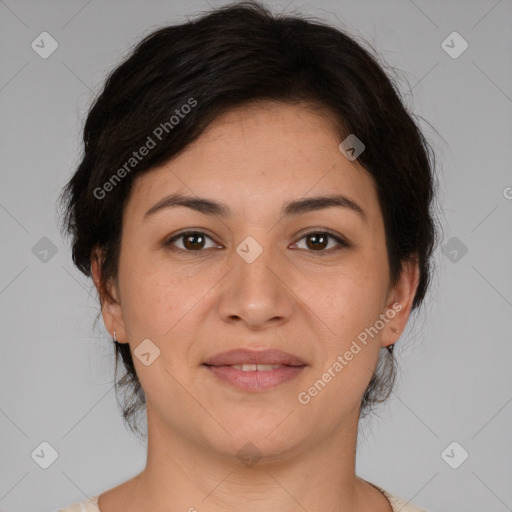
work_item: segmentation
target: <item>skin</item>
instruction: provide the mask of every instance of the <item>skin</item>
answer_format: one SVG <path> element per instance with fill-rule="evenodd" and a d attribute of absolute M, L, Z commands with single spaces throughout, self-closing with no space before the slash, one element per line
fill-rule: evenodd
<path fill-rule="evenodd" d="M 325 511 L 390 512 L 392 508 L 383 494 L 355 475 L 355 454 L 360 402 L 375 369 L 380 349 L 397 341 L 407 322 L 419 277 L 416 260 L 407 261 L 397 286 L 390 286 L 383 220 L 373 179 L 357 161 L 349 161 L 338 149 L 341 140 L 328 116 L 305 106 L 265 102 L 233 110 L 217 118 L 195 143 L 171 161 L 136 178 L 124 212 L 118 277 L 106 283 L 109 294 L 102 298 L 102 314 L 107 330 L 133 350 L 148 337 L 161 353 L 148 367 L 134 356 L 135 367 L 147 398 L 148 452 L 146 468 L 137 476 L 99 496 L 101 512 L 166 511 Z M 264 392 L 247 394 L 220 381 L 201 364 L 213 354 L 240 347 L 256 349 L 277 348 L 300 357 L 308 364 L 297 378 Z M 306 406 L 298 402 L 297 394 L 310 388 L 363 331 L 398 303 L 402 308 Z M 292 200 L 336 193 L 349 197 L 365 210 L 367 222 L 349 208 L 331 207 L 286 218 L 278 215 L 283 204 Z M 176 191 L 225 203 L 233 212 L 225 218 L 207 215 L 182 206 L 164 209 L 144 219 L 144 213 L 164 197 Z M 346 237 L 352 246 L 333 252 L 338 243 L 332 238 L 318 248 L 304 234 L 326 230 Z M 258 258 L 249 265 L 235 249 L 249 235 L 264 249 Z M 263 456 L 249 468 L 236 454 L 250 440 Z M 175 252 L 166 243 L 175 233 L 191 228 L 206 233 L 204 241 L 182 237 L 174 241 Z M 100 250 L 92 254 L 93 278 L 99 291 Z"/>

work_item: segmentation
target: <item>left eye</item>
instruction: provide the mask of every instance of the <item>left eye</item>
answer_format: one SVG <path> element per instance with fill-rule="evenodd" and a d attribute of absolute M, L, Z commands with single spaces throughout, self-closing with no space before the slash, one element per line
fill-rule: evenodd
<path fill-rule="evenodd" d="M 343 248 L 349 247 L 349 245 L 346 241 L 339 237 L 333 234 L 326 232 L 318 231 L 320 232 L 311 232 L 304 235 L 300 240 L 307 239 L 310 241 L 306 242 L 306 246 L 311 249 L 315 252 L 328 252 L 324 250 L 327 248 L 329 238 L 337 243 L 338 247 L 331 248 L 331 252 L 339 250 Z M 300 241 L 295 244 L 297 245 Z"/>

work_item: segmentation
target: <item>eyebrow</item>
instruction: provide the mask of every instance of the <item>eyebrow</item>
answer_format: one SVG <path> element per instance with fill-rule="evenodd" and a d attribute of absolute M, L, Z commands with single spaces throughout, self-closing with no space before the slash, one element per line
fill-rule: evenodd
<path fill-rule="evenodd" d="M 330 196 L 319 196 L 291 201 L 285 204 L 281 210 L 281 216 L 287 217 L 294 216 L 330 207 L 339 207 L 346 208 L 358 214 L 362 221 L 367 222 L 367 215 L 361 206 L 351 199 L 342 195 L 334 195 Z M 154 205 L 144 215 L 144 220 L 157 212 L 170 208 L 179 206 L 186 207 L 207 215 L 226 217 L 231 216 L 231 210 L 227 205 L 210 199 L 188 196 L 181 194 L 173 194 L 165 197 Z"/>

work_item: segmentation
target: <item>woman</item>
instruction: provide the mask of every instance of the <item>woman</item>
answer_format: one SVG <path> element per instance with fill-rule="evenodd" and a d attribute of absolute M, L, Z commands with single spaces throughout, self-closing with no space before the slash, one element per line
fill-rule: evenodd
<path fill-rule="evenodd" d="M 355 475 L 355 452 L 359 420 L 390 395 L 395 375 L 393 348 L 405 328 L 411 311 L 421 305 L 428 288 L 436 229 L 431 207 L 435 187 L 432 151 L 377 60 L 346 34 L 330 26 L 297 17 L 275 16 L 255 2 L 222 7 L 186 24 L 162 28 L 149 35 L 110 76 L 86 119 L 83 159 L 64 191 L 66 228 L 73 238 L 73 259 L 77 267 L 94 281 L 100 297 L 103 320 L 127 371 L 120 384 L 133 392 L 123 414 L 131 426 L 137 411 L 146 410 L 148 431 L 147 465 L 139 476 L 81 503 L 62 509 L 105 512 L 184 511 L 301 511 L 413 512 L 422 510 Z"/>

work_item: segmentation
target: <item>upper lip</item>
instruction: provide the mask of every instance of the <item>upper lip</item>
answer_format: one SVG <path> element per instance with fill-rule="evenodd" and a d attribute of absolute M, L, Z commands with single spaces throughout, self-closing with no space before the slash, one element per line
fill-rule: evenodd
<path fill-rule="evenodd" d="M 257 351 L 245 349 L 235 349 L 225 352 L 219 353 L 208 359 L 204 364 L 212 366 L 227 366 L 243 364 L 277 364 L 293 366 L 304 366 L 305 364 L 301 359 L 291 354 L 276 349 L 262 350 Z"/>

